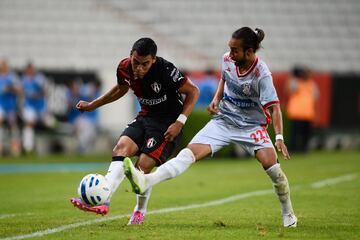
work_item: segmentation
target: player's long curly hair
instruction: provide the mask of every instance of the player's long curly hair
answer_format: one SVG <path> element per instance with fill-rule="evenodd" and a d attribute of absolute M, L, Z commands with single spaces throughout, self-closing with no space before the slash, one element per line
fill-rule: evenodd
<path fill-rule="evenodd" d="M 242 40 L 243 47 L 245 51 L 250 48 L 251 48 L 256 52 L 261 46 L 260 44 L 263 39 L 264 39 L 265 35 L 264 31 L 262 29 L 256 28 L 254 32 L 250 27 L 243 27 L 237 30 L 232 34 L 232 38 L 238 39 Z"/>

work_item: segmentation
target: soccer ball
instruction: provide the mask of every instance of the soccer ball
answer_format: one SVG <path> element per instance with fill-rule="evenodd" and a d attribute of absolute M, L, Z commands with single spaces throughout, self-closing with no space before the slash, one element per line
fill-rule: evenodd
<path fill-rule="evenodd" d="M 87 174 L 81 181 L 78 188 L 78 193 L 82 201 L 89 205 L 93 206 L 100 205 L 104 204 L 109 198 L 111 193 L 109 184 L 105 177 L 103 175 L 99 174 Z"/>

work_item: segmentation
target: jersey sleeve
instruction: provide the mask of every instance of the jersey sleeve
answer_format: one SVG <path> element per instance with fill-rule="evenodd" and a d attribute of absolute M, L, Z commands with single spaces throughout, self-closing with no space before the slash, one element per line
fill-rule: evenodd
<path fill-rule="evenodd" d="M 121 72 L 121 62 L 118 66 L 116 74 L 117 78 L 117 84 L 120 85 L 126 85 L 125 81 L 123 80 L 125 79 L 122 73 Z"/>
<path fill-rule="evenodd" d="M 279 103 L 279 100 L 277 95 L 276 90 L 273 84 L 273 81 L 271 75 L 267 75 L 265 76 L 259 80 L 260 97 L 260 101 L 263 107 L 266 108 L 274 104 Z"/>
<path fill-rule="evenodd" d="M 222 78 L 225 82 L 226 80 L 226 71 L 230 71 L 230 68 L 229 63 L 233 62 L 232 61 L 230 57 L 229 52 L 226 52 L 222 57 L 220 62 L 221 66 L 221 80 Z"/>
<path fill-rule="evenodd" d="M 128 79 L 129 79 L 129 73 L 130 59 L 128 58 L 121 60 L 117 68 L 116 74 L 117 78 L 117 81 L 118 85 L 124 85 L 128 86 L 129 85 L 128 81 L 125 80 Z"/>
<path fill-rule="evenodd" d="M 176 89 L 178 89 L 182 86 L 184 85 L 187 80 L 187 77 L 176 67 L 171 63 L 168 62 L 166 65 L 165 70 L 165 78 L 167 78 L 170 83 L 170 85 Z"/>

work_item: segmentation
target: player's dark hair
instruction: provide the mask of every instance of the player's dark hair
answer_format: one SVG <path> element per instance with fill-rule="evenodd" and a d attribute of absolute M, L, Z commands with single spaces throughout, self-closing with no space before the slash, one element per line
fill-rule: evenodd
<path fill-rule="evenodd" d="M 140 39 L 136 41 L 133 45 L 131 52 L 131 53 L 135 51 L 136 51 L 138 55 L 143 56 L 151 55 L 152 57 L 156 56 L 157 50 L 157 46 L 155 42 L 150 38 L 140 38 Z"/>
<path fill-rule="evenodd" d="M 262 29 L 256 28 L 254 32 L 250 27 L 243 27 L 237 30 L 232 34 L 232 38 L 238 39 L 242 40 L 242 42 L 244 50 L 251 48 L 256 52 L 261 46 L 260 44 L 263 39 L 264 39 L 265 35 L 264 31 Z"/>

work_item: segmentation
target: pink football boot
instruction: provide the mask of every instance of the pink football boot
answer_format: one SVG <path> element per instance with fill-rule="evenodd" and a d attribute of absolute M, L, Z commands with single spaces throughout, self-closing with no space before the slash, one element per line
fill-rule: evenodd
<path fill-rule="evenodd" d="M 96 213 L 97 214 L 106 215 L 109 211 L 109 205 L 107 204 L 105 204 L 97 206 L 91 206 L 82 202 L 81 199 L 77 198 L 71 198 L 70 200 L 73 205 L 79 209 L 83 211 L 92 212 Z"/>
<path fill-rule="evenodd" d="M 134 211 L 128 223 L 128 225 L 138 225 L 143 223 L 145 216 L 144 214 L 139 211 Z"/>

